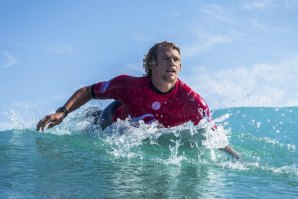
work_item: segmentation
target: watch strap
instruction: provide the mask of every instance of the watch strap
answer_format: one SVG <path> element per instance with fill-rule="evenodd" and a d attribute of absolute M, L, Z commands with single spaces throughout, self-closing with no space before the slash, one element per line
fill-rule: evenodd
<path fill-rule="evenodd" d="M 56 113 L 61 112 L 65 113 L 64 114 L 64 118 L 65 117 L 68 115 L 68 110 L 64 107 L 59 107 L 56 111 Z"/>

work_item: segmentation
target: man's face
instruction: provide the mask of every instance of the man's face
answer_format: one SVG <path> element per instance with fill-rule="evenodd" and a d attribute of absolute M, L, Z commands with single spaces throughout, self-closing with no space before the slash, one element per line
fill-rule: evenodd
<path fill-rule="evenodd" d="M 152 71 L 152 77 L 164 82 L 176 82 L 179 73 L 181 68 L 180 59 L 180 55 L 178 51 L 170 48 L 165 47 L 161 47 L 158 49 L 158 53 L 157 60 L 153 61 L 153 63 L 151 67 Z"/>

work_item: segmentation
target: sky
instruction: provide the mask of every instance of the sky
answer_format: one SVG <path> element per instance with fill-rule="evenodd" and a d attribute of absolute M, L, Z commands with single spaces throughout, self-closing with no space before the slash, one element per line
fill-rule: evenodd
<path fill-rule="evenodd" d="M 143 76 L 142 60 L 148 49 L 158 42 L 167 40 L 175 43 L 181 48 L 182 67 L 179 78 L 188 84 L 206 100 L 212 110 L 223 108 L 245 106 L 277 107 L 298 106 L 298 86 L 296 77 L 298 73 L 298 0 L 230 0 L 226 1 L 178 0 L 153 0 L 149 1 L 133 0 L 90 0 L 86 1 L 72 0 L 53 0 L 49 1 L 29 0 L 0 0 L 0 130 L 12 128 L 13 113 L 20 113 L 25 120 L 31 117 L 40 118 L 62 106 L 73 93 L 81 87 L 109 79 L 121 74 Z M 104 106 L 111 101 L 94 100 L 86 106 Z"/>

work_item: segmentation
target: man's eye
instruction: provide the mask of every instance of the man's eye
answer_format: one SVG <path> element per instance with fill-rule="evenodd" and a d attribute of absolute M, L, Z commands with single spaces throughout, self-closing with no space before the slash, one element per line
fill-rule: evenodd
<path fill-rule="evenodd" d="M 168 61 L 172 60 L 172 58 L 174 62 L 179 62 L 181 60 L 178 58 L 164 57 L 163 60 Z"/>

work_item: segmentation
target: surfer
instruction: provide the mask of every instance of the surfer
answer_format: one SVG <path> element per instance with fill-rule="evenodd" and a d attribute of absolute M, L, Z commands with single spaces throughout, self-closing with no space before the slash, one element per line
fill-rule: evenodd
<path fill-rule="evenodd" d="M 146 74 L 142 77 L 134 77 L 126 75 L 120 75 L 108 81 L 103 81 L 89 86 L 83 87 L 76 91 L 65 104 L 64 106 L 57 109 L 56 113 L 48 115 L 37 123 L 37 130 L 44 130 L 46 127 L 51 128 L 61 123 L 66 116 L 71 112 L 77 109 L 92 99 L 115 99 L 115 101 L 99 114 L 95 114 L 98 118 L 98 123 L 104 128 L 119 118 L 123 120 L 130 117 L 132 121 L 138 121 L 142 120 L 149 124 L 155 121 L 159 122 L 162 127 L 173 127 L 191 121 L 196 125 L 204 118 L 209 121 L 212 120 L 209 108 L 207 104 L 199 94 L 195 92 L 186 84 L 179 79 L 178 75 L 181 69 L 180 50 L 176 44 L 164 41 L 156 44 L 149 50 L 143 61 L 143 65 Z M 223 149 L 237 159 L 240 157 L 229 145 Z"/>

